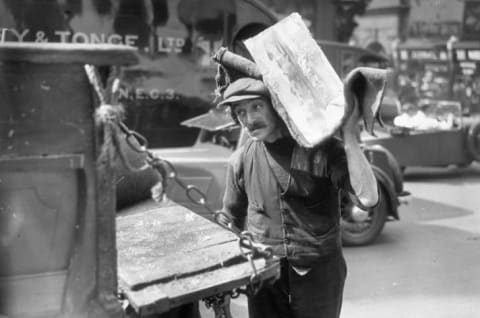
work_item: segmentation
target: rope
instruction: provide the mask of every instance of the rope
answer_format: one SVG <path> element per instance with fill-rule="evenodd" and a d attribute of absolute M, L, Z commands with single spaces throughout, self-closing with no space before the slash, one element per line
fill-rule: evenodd
<path fill-rule="evenodd" d="M 116 144 L 116 138 L 117 133 L 115 124 L 118 119 L 119 108 L 109 105 L 102 105 L 96 109 L 95 115 L 95 119 L 96 123 L 101 123 L 101 125 L 96 125 L 101 128 L 103 139 L 102 145 L 98 159 L 99 162 L 108 162 L 114 160 Z"/>
<path fill-rule="evenodd" d="M 120 70 L 118 66 L 111 66 L 110 69 L 109 75 L 106 82 L 106 88 L 105 90 L 110 94 L 107 94 L 107 103 L 114 105 L 118 104 L 118 90 L 120 81 L 119 80 Z"/>
<path fill-rule="evenodd" d="M 105 91 L 100 82 L 100 74 L 99 76 L 97 69 L 92 65 L 88 65 L 88 64 L 84 66 L 88 78 L 96 93 L 101 105 L 107 104 Z"/>

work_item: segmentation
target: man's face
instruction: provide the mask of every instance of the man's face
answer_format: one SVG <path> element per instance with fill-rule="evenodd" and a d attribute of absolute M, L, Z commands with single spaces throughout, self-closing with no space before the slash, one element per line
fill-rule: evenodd
<path fill-rule="evenodd" d="M 232 109 L 242 126 L 245 127 L 250 137 L 254 140 L 272 142 L 281 137 L 283 132 L 283 127 L 281 119 L 277 115 L 269 101 L 262 98 L 258 98 L 254 99 L 246 100 L 232 104 Z"/>

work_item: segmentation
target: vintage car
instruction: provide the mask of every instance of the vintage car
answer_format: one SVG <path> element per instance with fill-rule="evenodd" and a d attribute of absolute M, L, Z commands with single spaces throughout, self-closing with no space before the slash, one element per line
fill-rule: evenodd
<path fill-rule="evenodd" d="M 247 137 L 245 132 L 230 119 L 229 115 L 224 112 L 212 109 L 208 114 L 197 116 L 183 123 L 187 126 L 201 129 L 197 142 L 192 147 L 152 149 L 156 155 L 171 162 L 175 168 L 178 178 L 185 184 L 196 186 L 205 196 L 208 207 L 197 203 L 198 199 L 186 194 L 185 188 L 170 179 L 167 188 L 167 194 L 170 199 L 185 206 L 199 214 L 210 217 L 209 210 L 220 210 L 225 182 L 225 176 L 227 163 L 233 151 L 243 143 Z M 365 245 L 373 242 L 381 232 L 386 221 L 399 219 L 398 207 L 404 195 L 409 194 L 404 191 L 402 177 L 399 166 L 393 156 L 384 148 L 378 145 L 364 146 L 364 151 L 372 166 L 380 187 L 381 200 L 378 206 L 368 211 L 363 210 L 350 203 L 346 196 L 343 203 L 342 216 L 342 229 L 344 245 Z"/>
<path fill-rule="evenodd" d="M 457 101 L 424 99 L 419 102 L 419 106 L 413 114 L 403 114 L 398 117 L 398 125 L 387 125 L 382 129 L 376 131 L 376 138 L 366 134 L 362 135 L 362 140 L 365 145 L 380 145 L 388 150 L 396 159 L 402 170 L 414 166 L 424 166 L 439 167 L 453 165 L 462 167 L 480 160 L 480 118 L 475 116 L 463 116 L 462 104 Z"/>

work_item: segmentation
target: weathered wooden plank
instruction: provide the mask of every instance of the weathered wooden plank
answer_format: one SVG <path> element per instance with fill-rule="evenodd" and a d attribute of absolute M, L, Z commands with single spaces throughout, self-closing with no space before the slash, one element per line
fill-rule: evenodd
<path fill-rule="evenodd" d="M 214 245 L 196 250 L 177 252 L 157 257 L 150 257 L 146 255 L 138 256 L 132 256 L 137 258 L 138 262 L 132 263 L 127 266 L 121 263 L 119 271 L 122 282 L 131 289 L 138 289 L 146 285 L 162 282 L 168 282 L 183 277 L 188 277 L 210 271 L 232 264 L 246 261 L 243 257 L 239 255 L 238 243 L 235 241 Z"/>
<path fill-rule="evenodd" d="M 294 13 L 257 35 L 245 41 L 245 44 L 255 61 L 271 94 L 273 105 L 286 123 L 291 133 L 300 144 L 305 147 L 313 147 L 335 132 L 341 124 L 345 109 L 345 104 L 343 94 L 343 84 L 321 49 L 311 35 L 298 13 Z"/>
<path fill-rule="evenodd" d="M 135 289 L 153 282 L 166 281 L 219 267 L 224 263 L 233 262 L 240 256 L 236 235 L 180 206 L 160 207 L 144 206 L 137 207 L 143 212 L 117 218 L 117 236 L 119 276 L 122 283 L 130 288 Z"/>
<path fill-rule="evenodd" d="M 212 222 L 199 216 L 185 208 L 175 204 L 159 205 L 150 200 L 121 211 L 117 221 L 117 238 L 119 285 L 129 302 L 139 314 L 148 314 L 165 312 L 177 306 L 240 287 L 248 284 L 253 271 L 251 265 L 240 253 L 237 236 L 231 232 Z M 279 264 L 277 259 L 264 260 L 260 258 L 254 260 L 257 272 L 263 280 L 279 278 Z"/>
<path fill-rule="evenodd" d="M 146 314 L 156 312 L 164 312 L 181 305 L 224 292 L 229 291 L 249 283 L 252 272 L 251 265 L 247 262 L 220 268 L 214 271 L 207 272 L 200 275 L 174 280 L 167 283 L 152 285 L 137 291 L 130 290 L 125 293 L 127 298 L 134 309 L 140 314 Z M 258 259 L 254 261 L 259 275 L 264 282 L 276 280 L 279 276 L 279 267 L 278 262 L 267 263 L 264 259 Z"/>

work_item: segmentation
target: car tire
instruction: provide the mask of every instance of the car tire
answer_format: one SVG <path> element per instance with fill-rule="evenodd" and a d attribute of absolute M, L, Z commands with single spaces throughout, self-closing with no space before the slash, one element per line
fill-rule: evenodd
<path fill-rule="evenodd" d="M 476 160 L 476 161 L 480 161 L 480 122 L 476 122 L 472 124 L 468 130 L 467 137 L 467 149 L 472 158 Z"/>
<path fill-rule="evenodd" d="M 362 246 L 370 244 L 379 236 L 383 229 L 387 218 L 389 206 L 389 198 L 387 192 L 381 184 L 379 184 L 379 201 L 376 207 L 372 208 L 370 212 L 371 215 L 369 224 L 361 224 L 352 222 L 347 218 L 343 217 L 344 213 L 342 211 L 341 228 L 342 241 L 344 246 Z"/>

